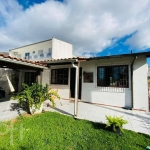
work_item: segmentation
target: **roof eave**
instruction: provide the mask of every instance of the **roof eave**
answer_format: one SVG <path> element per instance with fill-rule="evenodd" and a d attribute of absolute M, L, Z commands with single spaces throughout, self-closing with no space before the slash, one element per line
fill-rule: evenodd
<path fill-rule="evenodd" d="M 35 68 L 44 69 L 48 69 L 46 68 L 48 67 L 42 66 L 35 64 L 30 63 L 17 60 L 8 58 L 3 58 L 5 57 L 0 56 L 0 60 L 2 61 L 9 62 L 16 64 L 28 66 Z"/>
<path fill-rule="evenodd" d="M 71 62 L 70 63 L 74 62 L 78 62 L 78 59 L 71 59 L 67 60 L 58 60 L 44 61 L 40 63 L 45 64 L 51 64 L 56 63 L 61 64 L 59 63 L 69 62 L 67 63 Z"/>

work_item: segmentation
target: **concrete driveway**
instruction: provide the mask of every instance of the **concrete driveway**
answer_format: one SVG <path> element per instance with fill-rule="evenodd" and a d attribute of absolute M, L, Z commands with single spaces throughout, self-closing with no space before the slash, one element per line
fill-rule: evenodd
<path fill-rule="evenodd" d="M 104 106 L 100 105 L 96 105 L 82 102 L 79 102 L 78 117 L 78 118 L 83 119 L 89 120 L 95 122 L 97 122 L 106 123 L 106 119 L 105 117 L 106 115 L 117 116 L 123 116 L 124 119 L 128 121 L 128 124 L 125 125 L 124 128 L 130 130 L 137 132 L 148 134 L 150 135 L 150 113 L 148 113 L 140 111 L 131 110 L 127 110 L 120 108 Z M 45 110 L 49 111 L 53 111 L 68 115 L 73 116 L 74 112 L 74 103 L 73 101 L 65 100 L 56 100 L 56 108 L 54 109 L 49 107 L 45 107 Z"/>
<path fill-rule="evenodd" d="M 10 96 L 5 97 L 7 98 L 0 99 L 0 121 L 5 121 L 13 119 L 17 117 L 18 117 L 24 113 L 26 113 L 26 112 L 19 108 L 18 105 L 17 101 L 15 100 L 10 100 Z"/>

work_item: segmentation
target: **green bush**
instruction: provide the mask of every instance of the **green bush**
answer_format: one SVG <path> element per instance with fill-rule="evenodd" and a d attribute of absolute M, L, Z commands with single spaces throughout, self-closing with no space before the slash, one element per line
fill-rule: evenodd
<path fill-rule="evenodd" d="M 123 125 L 128 123 L 126 120 L 122 119 L 124 117 L 120 117 L 114 116 L 115 117 L 110 116 L 106 116 L 107 124 L 106 122 L 106 127 L 112 127 L 113 131 L 117 132 L 116 131 L 116 128 L 119 128 L 120 131 L 123 132 L 123 128 L 122 130 Z"/>
<path fill-rule="evenodd" d="M 11 98 L 13 99 L 17 99 L 19 103 L 21 106 L 25 104 L 25 102 L 28 107 L 32 107 L 34 105 L 35 108 L 38 109 L 39 109 L 42 103 L 46 100 L 50 100 L 52 103 L 52 107 L 56 106 L 55 105 L 54 99 L 56 98 L 60 99 L 59 94 L 58 96 L 57 91 L 51 90 L 48 85 L 47 83 L 44 87 L 42 84 L 34 83 L 30 86 L 26 85 L 28 84 L 23 83 L 23 90 L 16 95 Z"/>

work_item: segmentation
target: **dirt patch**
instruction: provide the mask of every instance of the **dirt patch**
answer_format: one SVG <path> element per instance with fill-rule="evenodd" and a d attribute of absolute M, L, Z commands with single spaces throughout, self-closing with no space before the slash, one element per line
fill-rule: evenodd
<path fill-rule="evenodd" d="M 15 123 L 21 121 L 17 118 L 13 119 L 10 121 L 10 122 L 14 124 Z"/>
<path fill-rule="evenodd" d="M 34 115 L 28 114 L 24 114 L 23 117 L 32 117 Z"/>

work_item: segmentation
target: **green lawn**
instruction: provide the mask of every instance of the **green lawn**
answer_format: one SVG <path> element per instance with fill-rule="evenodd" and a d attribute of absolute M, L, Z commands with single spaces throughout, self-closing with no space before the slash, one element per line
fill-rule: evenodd
<path fill-rule="evenodd" d="M 71 117 L 51 112 L 47 112 L 39 115 L 25 117 L 14 120 L 10 122 L 5 123 L 1 123 L 0 130 L 0 150 L 75 150 L 73 149 L 80 150 L 141 150 L 141 149 L 145 150 L 146 146 L 150 145 L 150 136 L 136 133 L 131 131 L 126 130 L 122 136 L 118 136 L 116 133 L 111 132 L 105 128 L 105 125 L 84 120 L 76 120 Z"/>

